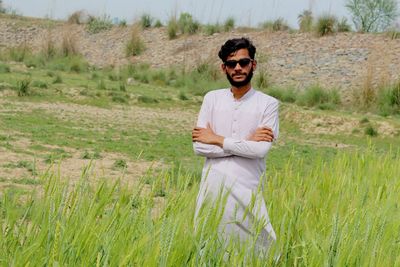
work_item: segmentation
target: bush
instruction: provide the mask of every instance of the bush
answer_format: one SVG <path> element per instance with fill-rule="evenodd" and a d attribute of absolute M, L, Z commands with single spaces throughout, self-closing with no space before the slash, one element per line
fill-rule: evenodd
<path fill-rule="evenodd" d="M 370 125 L 366 127 L 364 133 L 369 136 L 374 137 L 378 135 L 378 131 L 372 126 Z"/>
<path fill-rule="evenodd" d="M 218 24 L 209 24 L 205 26 L 204 29 L 205 34 L 210 35 L 212 35 L 216 33 L 221 32 L 221 26 Z"/>
<path fill-rule="evenodd" d="M 337 20 L 335 16 L 331 15 L 322 15 L 317 19 L 315 27 L 315 31 L 318 36 L 324 36 L 332 34 L 336 32 L 336 28 Z"/>
<path fill-rule="evenodd" d="M 67 29 L 63 31 L 62 35 L 61 50 L 61 54 L 64 56 L 72 56 L 77 55 L 79 54 L 77 46 L 77 42 L 75 34 L 72 33 L 72 31 Z"/>
<path fill-rule="evenodd" d="M 123 159 L 118 159 L 114 162 L 113 167 L 116 168 L 120 168 L 124 169 L 127 168 L 127 164 L 125 160 Z"/>
<path fill-rule="evenodd" d="M 122 19 L 122 20 L 118 22 L 118 26 L 121 27 L 126 27 L 127 25 L 127 21 L 124 19 Z"/>
<path fill-rule="evenodd" d="M 235 19 L 232 17 L 230 17 L 226 19 L 224 23 L 223 28 L 224 32 L 229 32 L 233 30 L 235 26 Z"/>
<path fill-rule="evenodd" d="M 341 102 L 339 92 L 336 90 L 325 90 L 321 87 L 317 85 L 307 88 L 300 96 L 300 97 L 297 102 L 301 105 L 305 106 L 312 107 L 316 106 L 321 109 L 332 109 Z"/>
<path fill-rule="evenodd" d="M 313 20 L 312 11 L 310 10 L 305 10 L 300 14 L 298 16 L 298 20 L 299 28 L 301 32 L 309 32 L 312 30 Z"/>
<path fill-rule="evenodd" d="M 140 30 L 138 26 L 136 25 L 135 24 L 132 28 L 131 35 L 129 40 L 126 44 L 125 48 L 125 52 L 126 56 L 133 56 L 140 55 L 145 49 L 145 45 L 141 38 L 140 34 Z"/>
<path fill-rule="evenodd" d="M 347 20 L 348 19 L 344 17 L 339 21 L 337 23 L 337 31 L 340 32 L 349 32 L 351 31 L 351 27 L 348 22 Z"/>
<path fill-rule="evenodd" d="M 153 18 L 148 14 L 144 14 L 141 16 L 140 23 L 143 29 L 148 28 L 150 28 L 151 27 L 153 22 Z"/>
<path fill-rule="evenodd" d="M 154 27 L 159 28 L 163 26 L 162 22 L 158 19 L 155 23 L 154 26 Z"/>
<path fill-rule="evenodd" d="M 31 80 L 29 79 L 25 79 L 17 82 L 17 93 L 19 97 L 26 96 L 28 96 L 30 93 L 30 88 Z"/>
<path fill-rule="evenodd" d="M 197 32 L 199 30 L 200 26 L 199 22 L 195 21 L 192 16 L 191 14 L 184 12 L 185 13 L 181 13 L 178 22 L 178 26 L 181 33 L 186 34 L 193 34 Z"/>
<path fill-rule="evenodd" d="M 378 107 L 381 114 L 385 116 L 387 115 L 396 114 L 400 114 L 400 82 L 397 82 L 396 84 L 380 90 L 378 97 Z"/>
<path fill-rule="evenodd" d="M 85 18 L 84 20 L 85 14 L 86 13 L 82 10 L 80 10 L 73 13 L 68 17 L 67 22 L 71 24 L 81 24 L 85 23 Z"/>
<path fill-rule="evenodd" d="M 279 18 L 273 21 L 267 21 L 261 24 L 261 26 L 262 28 L 273 32 L 282 31 L 286 31 L 290 29 L 290 28 L 287 23 L 283 18 Z"/>
<path fill-rule="evenodd" d="M 292 88 L 281 88 L 271 87 L 267 89 L 267 94 L 274 97 L 283 102 L 294 103 L 298 98 L 298 93 Z"/>
<path fill-rule="evenodd" d="M 98 17 L 90 16 L 89 21 L 87 27 L 88 32 L 94 34 L 111 29 L 113 25 L 112 21 L 108 15 L 104 15 L 100 17 Z"/>
<path fill-rule="evenodd" d="M 168 22 L 167 27 L 167 31 L 169 39 L 175 39 L 177 36 L 179 28 L 178 23 L 175 17 L 171 17 Z"/>
<path fill-rule="evenodd" d="M 45 57 L 46 59 L 50 59 L 57 55 L 57 51 L 56 46 L 54 41 L 50 30 L 48 30 L 48 31 L 45 38 L 44 38 L 42 46 L 42 53 Z"/>
<path fill-rule="evenodd" d="M 255 78 L 256 86 L 261 89 L 264 89 L 270 87 L 271 85 L 270 77 L 267 71 L 259 71 L 256 77 Z"/>

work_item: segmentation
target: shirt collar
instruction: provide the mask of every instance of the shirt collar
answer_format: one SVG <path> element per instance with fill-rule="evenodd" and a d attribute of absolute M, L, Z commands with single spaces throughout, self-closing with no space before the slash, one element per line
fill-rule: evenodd
<path fill-rule="evenodd" d="M 236 100 L 234 97 L 232 92 L 231 89 L 228 89 L 231 96 L 234 101 L 244 101 L 251 97 L 255 92 L 255 91 L 251 86 L 250 90 L 245 93 L 241 98 Z"/>

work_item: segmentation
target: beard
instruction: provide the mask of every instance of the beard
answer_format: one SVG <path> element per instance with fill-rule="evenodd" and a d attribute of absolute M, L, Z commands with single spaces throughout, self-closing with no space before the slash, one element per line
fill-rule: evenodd
<path fill-rule="evenodd" d="M 242 81 L 237 81 L 233 80 L 233 79 L 226 71 L 226 76 L 231 85 L 235 87 L 241 87 L 246 85 L 249 84 L 253 76 L 253 68 L 251 68 L 251 69 L 248 74 L 247 74 L 245 79 Z"/>

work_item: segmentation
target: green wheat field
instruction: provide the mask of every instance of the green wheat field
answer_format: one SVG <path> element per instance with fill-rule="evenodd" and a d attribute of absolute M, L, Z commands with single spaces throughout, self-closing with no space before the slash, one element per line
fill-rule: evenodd
<path fill-rule="evenodd" d="M 254 86 L 276 97 L 281 101 L 280 116 L 281 136 L 268 155 L 266 184 L 264 195 L 278 239 L 268 254 L 258 254 L 251 240 L 245 244 L 222 241 L 217 233 L 223 198 L 215 207 L 205 206 L 202 210 L 199 224 L 195 227 L 193 217 L 203 159 L 195 156 L 192 150 L 191 134 L 203 96 L 209 90 L 229 86 L 215 65 L 204 62 L 188 70 L 179 68 L 153 69 L 145 64 L 132 64 L 124 66 L 99 68 L 88 64 L 79 55 L 35 54 L 23 46 L 2 51 L 0 66 L 0 266 L 400 266 L 400 85 L 387 88 L 368 109 L 342 101 L 340 93 L 315 86 L 300 91 L 264 85 L 266 77 L 260 72 L 254 76 Z"/>

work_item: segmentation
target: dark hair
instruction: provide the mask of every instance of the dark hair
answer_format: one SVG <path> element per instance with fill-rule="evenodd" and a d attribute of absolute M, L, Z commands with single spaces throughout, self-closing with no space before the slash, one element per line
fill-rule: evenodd
<path fill-rule="evenodd" d="M 253 60 L 256 52 L 256 48 L 255 47 L 249 39 L 243 37 L 241 38 L 237 38 L 231 39 L 226 41 L 224 45 L 222 45 L 220 50 L 218 54 L 219 58 L 224 62 L 225 62 L 229 55 L 236 51 L 240 49 L 247 49 L 249 53 L 250 58 Z"/>

